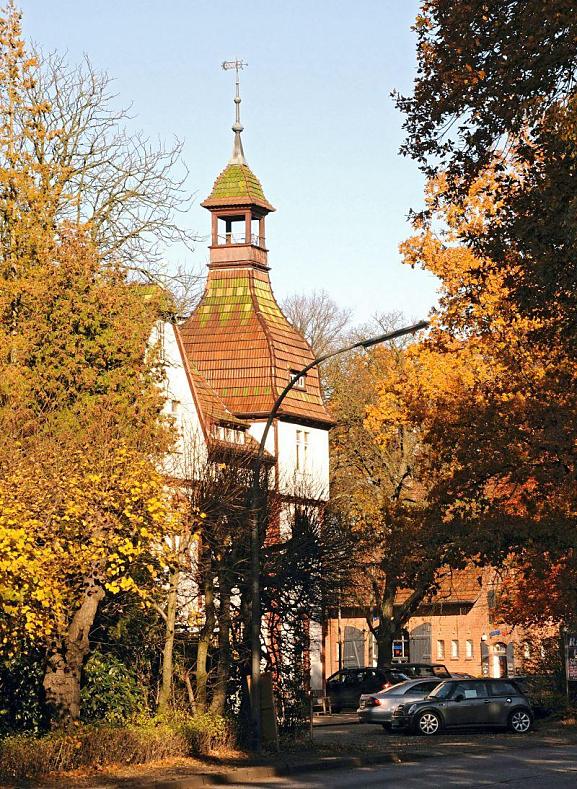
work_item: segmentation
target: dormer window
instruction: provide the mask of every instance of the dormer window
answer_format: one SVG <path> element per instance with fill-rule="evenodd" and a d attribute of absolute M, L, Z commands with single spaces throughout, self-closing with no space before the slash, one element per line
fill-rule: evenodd
<path fill-rule="evenodd" d="M 244 431 L 233 428 L 214 425 L 212 431 L 213 436 L 219 440 L 228 443 L 241 444 L 245 444 L 245 436 Z"/>
<path fill-rule="evenodd" d="M 306 375 L 301 375 L 299 370 L 290 370 L 290 380 L 294 382 L 293 388 L 301 390 L 305 390 L 306 388 L 305 381 Z"/>

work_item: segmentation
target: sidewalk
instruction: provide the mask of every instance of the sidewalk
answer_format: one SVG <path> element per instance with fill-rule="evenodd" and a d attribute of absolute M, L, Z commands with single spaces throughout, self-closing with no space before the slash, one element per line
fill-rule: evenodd
<path fill-rule="evenodd" d="M 388 735 L 375 726 L 371 727 L 346 720 L 350 716 L 327 716 L 340 721 L 327 721 L 315 727 L 313 743 L 277 756 L 272 755 L 252 764 L 203 763 L 195 760 L 179 760 L 179 764 L 167 763 L 136 765 L 131 768 L 107 769 L 93 776 L 55 776 L 53 781 L 29 786 L 56 787 L 82 789 L 193 789 L 197 787 L 245 783 L 320 771 L 350 769 L 388 764 L 413 763 L 432 758 L 473 752 L 477 754 L 497 754 L 530 747 L 553 747 L 577 743 L 577 730 L 551 725 L 523 736 L 500 732 L 474 732 L 448 734 L 432 738 Z"/>
<path fill-rule="evenodd" d="M 357 714 L 353 712 L 349 713 L 345 713 L 321 715 L 313 715 L 313 724 L 314 728 L 325 726 L 328 726 L 358 724 L 359 720 Z"/>

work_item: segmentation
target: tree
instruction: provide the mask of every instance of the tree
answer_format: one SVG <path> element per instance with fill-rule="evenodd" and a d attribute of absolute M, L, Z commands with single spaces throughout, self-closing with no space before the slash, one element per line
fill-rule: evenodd
<path fill-rule="evenodd" d="M 513 252 L 497 263 L 459 242 L 464 235 L 483 234 L 495 220 L 495 203 L 490 198 L 491 170 L 472 186 L 466 198 L 459 203 L 443 197 L 443 179 L 429 185 L 439 208 L 434 214 L 435 228 L 417 223 L 417 233 L 401 247 L 407 262 L 423 266 L 442 278 L 440 307 L 431 336 L 416 352 L 431 374 L 406 388 L 407 410 L 420 425 L 429 444 L 436 447 L 447 462 L 439 463 L 434 495 L 439 518 L 450 518 L 458 531 L 472 520 L 478 524 L 477 539 L 488 555 L 499 562 L 511 549 L 522 550 L 536 541 L 548 549 L 563 550 L 570 546 L 570 516 L 575 498 L 574 421 L 577 406 L 570 346 L 562 342 L 549 344 L 546 328 L 555 318 L 531 317 L 519 311 L 514 289 L 523 276 L 524 262 Z"/>
<path fill-rule="evenodd" d="M 343 513 L 356 540 L 355 571 L 346 589 L 347 596 L 365 611 L 367 623 L 377 642 L 379 667 L 391 661 L 393 641 L 420 604 L 436 587 L 442 575 L 442 569 L 451 553 L 453 538 L 442 523 L 430 518 L 426 506 L 428 489 L 431 482 L 430 453 L 416 426 L 407 419 L 402 407 L 402 391 L 406 367 L 415 363 L 403 345 L 393 346 L 351 356 L 330 370 L 331 409 L 338 422 L 331 435 L 332 473 L 331 485 L 333 506 Z M 407 592 L 401 602 L 400 592 Z"/>
<path fill-rule="evenodd" d="M 0 536 L 2 567 L 4 646 L 8 654 L 16 649 L 22 635 L 49 646 L 45 688 L 55 718 L 65 721 L 79 717 L 80 670 L 89 650 L 89 631 L 102 599 L 123 589 L 141 593 L 156 578 L 163 535 L 172 531 L 172 509 L 155 464 L 169 445 L 170 434 L 159 418 L 161 404 L 156 372 L 144 355 L 155 308 L 120 275 L 99 267 L 98 259 L 85 242 L 72 238 L 55 245 L 49 265 L 37 262 L 27 281 L 35 280 L 34 302 L 22 298 L 18 324 L 18 354 L 7 366 L 19 371 L 10 378 L 26 382 L 6 399 L 0 413 L 2 436 L 0 440 L 1 495 Z"/>
<path fill-rule="evenodd" d="M 577 585 L 577 572 L 574 549 L 560 558 L 554 559 L 546 553 L 529 553 L 524 556 L 524 562 L 510 560 L 507 573 L 501 585 L 499 597 L 499 613 L 503 620 L 512 625 L 519 625 L 526 628 L 545 626 L 561 622 L 570 628 L 576 625 Z"/>
<path fill-rule="evenodd" d="M 406 141 L 402 151 L 416 159 L 430 179 L 445 173 L 447 199 L 456 205 L 463 201 L 471 188 L 490 167 L 493 171 L 492 195 L 496 209 L 495 219 L 480 233 L 462 236 L 461 241 L 497 266 L 506 265 L 512 253 L 522 262 L 516 278 L 509 282 L 510 299 L 520 313 L 531 318 L 556 318 L 541 330 L 552 344 L 565 342 L 575 334 L 576 233 L 573 176 L 577 159 L 575 74 L 577 66 L 575 43 L 577 24 L 573 4 L 562 1 L 520 0 L 452 3 L 448 0 L 424 1 L 416 21 L 418 69 L 414 92 L 411 97 L 398 97 L 398 105 L 405 114 Z M 436 206 L 429 204 L 428 217 Z"/>
<path fill-rule="evenodd" d="M 292 324 L 308 341 L 317 357 L 336 349 L 344 340 L 344 335 L 351 319 L 351 310 L 339 307 L 325 290 L 308 293 L 294 294 L 286 298 L 282 303 L 282 310 Z"/>
<path fill-rule="evenodd" d="M 55 196 L 54 219 L 57 224 L 67 223 L 85 227 L 104 262 L 121 264 L 139 276 L 172 289 L 179 298 L 182 310 L 186 311 L 198 296 L 200 274 L 166 266 L 163 258 L 166 245 L 179 242 L 190 248 L 196 237 L 178 221 L 189 208 L 191 199 L 185 188 L 187 172 L 181 159 L 182 143 L 177 140 L 172 144 L 154 144 L 140 132 L 127 132 L 126 125 L 130 118 L 130 109 L 117 109 L 111 79 L 106 73 L 96 71 L 86 57 L 81 66 L 70 66 L 62 55 L 37 51 L 32 58 L 28 78 L 22 86 L 24 102 L 15 107 L 13 122 L 20 156 L 26 156 L 44 178 L 44 190 Z M 37 108 L 34 121 L 41 133 L 32 133 L 29 106 Z"/>
<path fill-rule="evenodd" d="M 478 534 L 492 533 L 496 539 L 486 553 L 499 561 L 513 548 L 522 567 L 546 552 L 552 567 L 572 550 L 572 513 L 575 503 L 575 352 L 576 234 L 573 180 L 576 159 L 575 14 L 571 2 L 452 3 L 436 0 L 423 4 L 416 23 L 419 67 L 413 96 L 397 98 L 406 115 L 404 152 L 414 157 L 430 178 L 426 210 L 416 217 L 416 236 L 404 246 L 407 262 L 423 266 L 441 276 L 443 292 L 437 327 L 428 345 L 429 361 L 453 375 L 453 393 L 438 386 L 431 409 L 446 415 L 442 421 L 420 411 L 428 436 L 453 454 L 436 491 L 436 507 L 458 526 L 471 518 L 477 523 Z"/>
<path fill-rule="evenodd" d="M 145 600 L 148 590 L 164 567 L 164 537 L 176 530 L 179 516 L 157 468 L 173 441 L 173 432 L 162 416 L 162 373 L 155 348 L 149 342 L 153 324 L 173 310 L 164 292 L 128 281 L 126 265 L 102 256 L 88 224 L 70 219 L 75 202 L 68 193 L 71 162 L 40 154 L 47 147 L 55 151 L 70 132 L 65 128 L 48 128 L 46 103 L 30 103 L 36 61 L 25 54 L 18 13 L 12 4 L 0 19 L 0 430 L 0 526 L 1 650 L 6 657 L 17 656 L 21 644 L 46 653 L 44 687 L 54 722 L 66 723 L 79 717 L 81 670 L 90 649 L 90 630 L 104 598 L 125 591 Z"/>
<path fill-rule="evenodd" d="M 187 627 L 199 625 L 201 597 L 203 621 L 199 628 L 194 672 L 196 693 L 192 699 L 192 685 L 187 685 L 190 700 L 196 709 L 223 714 L 232 664 L 233 639 L 232 624 L 236 614 L 232 590 L 240 587 L 247 567 L 248 535 L 246 529 L 246 496 L 250 486 L 252 457 L 249 452 L 220 449 L 217 459 L 207 454 L 194 435 L 185 438 L 185 454 L 179 465 L 178 474 L 182 481 L 174 481 L 181 511 L 180 530 L 170 537 L 172 560 L 165 600 L 155 606 L 165 624 L 161 683 L 158 701 L 159 711 L 166 711 L 171 699 L 175 669 L 175 643 L 178 626 L 185 632 Z M 208 685 L 209 653 L 216 640 L 216 675 L 210 689 Z M 182 676 L 189 682 L 190 667 L 183 667 Z"/>

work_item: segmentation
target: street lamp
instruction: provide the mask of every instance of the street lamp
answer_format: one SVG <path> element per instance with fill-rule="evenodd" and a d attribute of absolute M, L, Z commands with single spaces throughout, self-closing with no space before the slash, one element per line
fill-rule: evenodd
<path fill-rule="evenodd" d="M 265 425 L 254 465 L 249 512 L 250 542 L 251 634 L 251 670 L 250 701 L 253 742 L 255 751 L 260 752 L 262 743 L 260 684 L 261 645 L 260 643 L 262 623 L 260 591 L 260 542 L 259 525 L 261 510 L 261 496 L 260 477 L 266 442 L 271 427 L 286 396 L 302 377 L 312 368 L 333 357 L 358 348 L 366 348 L 424 329 L 429 325 L 427 321 L 421 321 L 416 324 L 363 340 L 323 355 L 315 359 L 294 375 L 277 398 L 270 412 Z"/>

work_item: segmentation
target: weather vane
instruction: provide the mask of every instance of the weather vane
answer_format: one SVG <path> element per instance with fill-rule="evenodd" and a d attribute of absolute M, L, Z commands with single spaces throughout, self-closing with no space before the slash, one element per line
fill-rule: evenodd
<path fill-rule="evenodd" d="M 241 101 L 239 83 L 239 71 L 248 66 L 247 62 L 237 59 L 233 61 L 224 61 L 221 66 L 225 71 L 234 69 L 236 72 L 236 92 L 234 100 L 236 108 L 235 118 L 235 122 L 232 128 L 235 134 L 235 138 L 231 163 L 236 164 L 246 164 L 240 136 L 243 129 L 240 119 L 240 105 Z"/>

